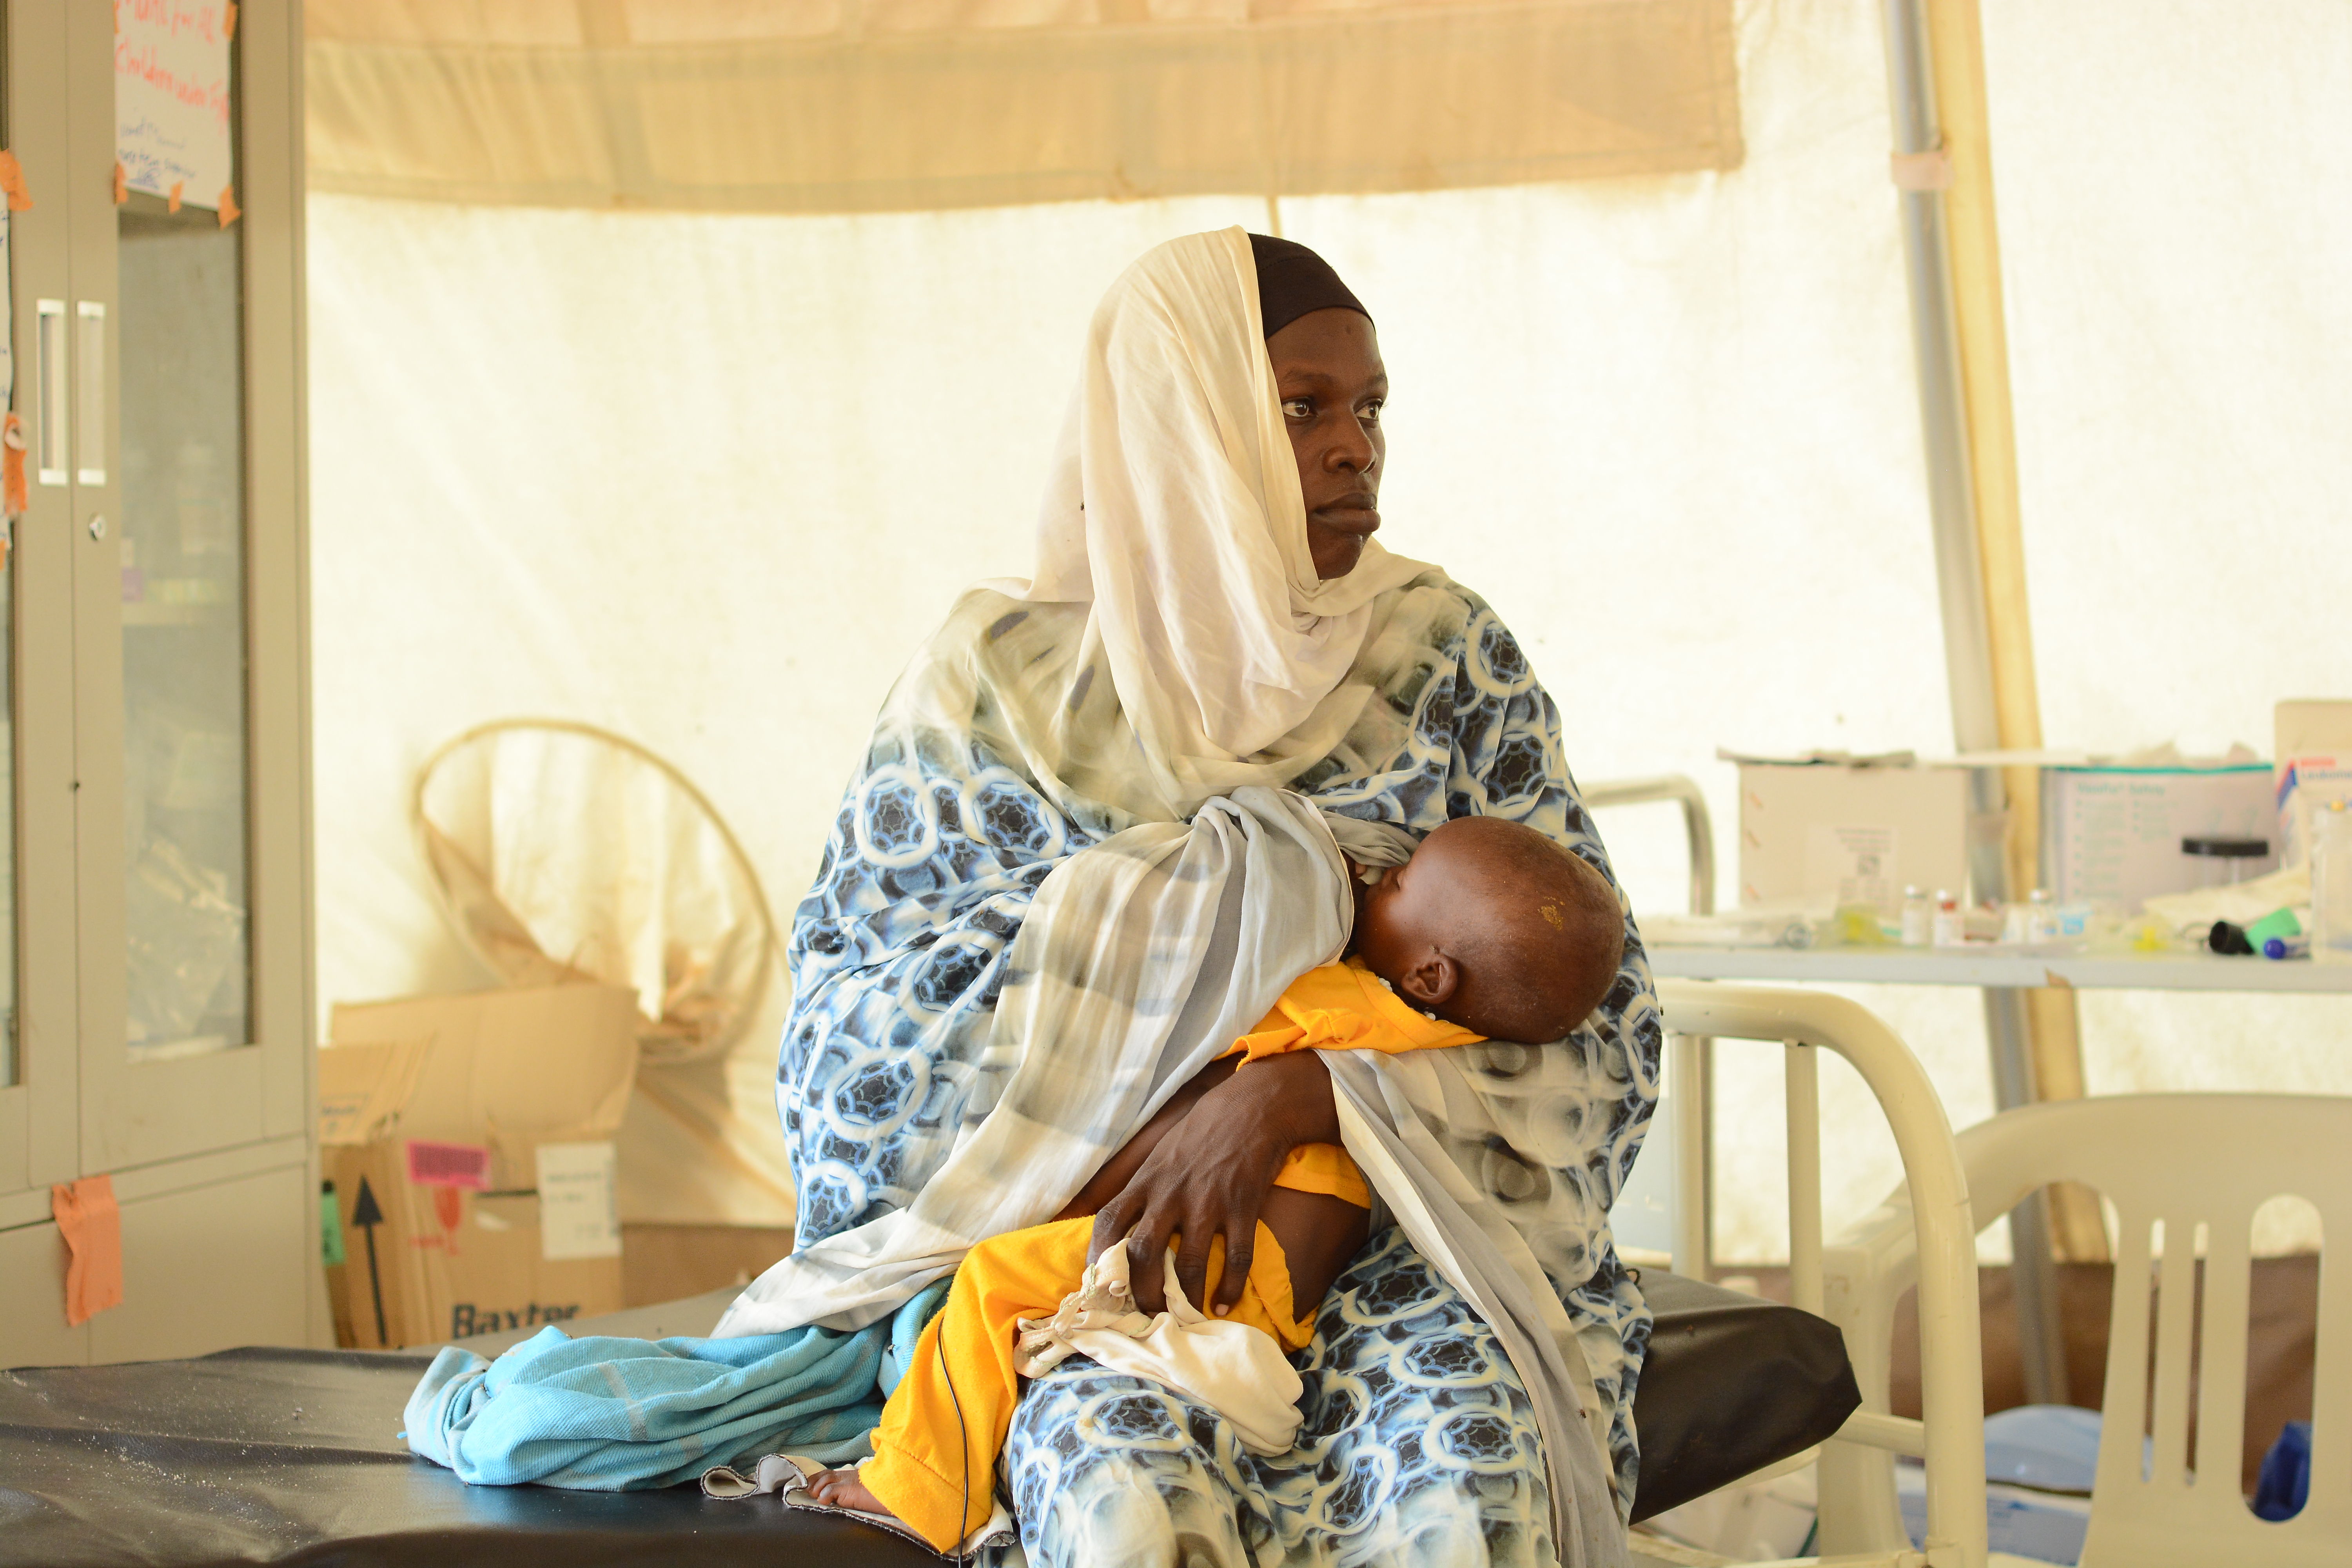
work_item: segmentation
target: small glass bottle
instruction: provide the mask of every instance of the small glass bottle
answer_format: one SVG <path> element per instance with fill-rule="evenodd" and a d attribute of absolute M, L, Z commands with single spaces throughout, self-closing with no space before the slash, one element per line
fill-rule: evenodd
<path fill-rule="evenodd" d="M 1932 930 L 1932 944 L 1937 947 L 1958 947 L 1965 943 L 1966 921 L 1956 896 L 1948 890 L 1939 890 L 1936 894 Z"/>
<path fill-rule="evenodd" d="M 1932 941 L 1934 907 L 1925 892 L 1917 886 L 1906 886 L 1901 914 L 1900 941 L 1902 945 L 1909 947 L 1927 947 Z"/>
<path fill-rule="evenodd" d="M 2352 803 L 2338 800 L 2316 803 L 2311 816 L 2310 862 L 2313 902 L 2308 950 L 2314 962 L 2352 964 Z"/>
<path fill-rule="evenodd" d="M 2048 889 L 2036 888 L 2029 893 L 2028 942 L 2035 943 L 2050 942 L 2059 936 L 2059 919 L 2053 897 Z"/>

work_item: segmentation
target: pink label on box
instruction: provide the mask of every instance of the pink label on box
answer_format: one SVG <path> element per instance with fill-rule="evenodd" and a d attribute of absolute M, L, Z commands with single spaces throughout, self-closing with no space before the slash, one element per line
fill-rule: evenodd
<path fill-rule="evenodd" d="M 489 1185 L 490 1152 L 485 1146 L 410 1140 L 405 1146 L 409 1182 L 415 1184 L 487 1191 Z"/>

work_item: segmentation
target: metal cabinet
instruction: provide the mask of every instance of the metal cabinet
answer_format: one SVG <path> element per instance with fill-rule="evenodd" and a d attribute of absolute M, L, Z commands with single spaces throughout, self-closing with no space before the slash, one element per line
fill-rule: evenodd
<path fill-rule="evenodd" d="M 29 498 L 0 580 L 0 667 L 6 695 L 0 794 L 13 825 L 0 872 L 0 1364 L 186 1354 L 243 1342 L 321 1342 L 329 1332 L 319 1276 L 310 948 L 299 1 L 6 0 L 4 126 L 33 205 L 8 214 L 9 344 Z M 223 225 L 215 206 L 121 190 L 116 100 L 122 11 L 227 20 L 236 221 Z M 76 1329 L 63 1321 L 64 1249 L 49 1219 L 51 1184 L 110 1174 L 122 1215 L 126 1301 Z"/>

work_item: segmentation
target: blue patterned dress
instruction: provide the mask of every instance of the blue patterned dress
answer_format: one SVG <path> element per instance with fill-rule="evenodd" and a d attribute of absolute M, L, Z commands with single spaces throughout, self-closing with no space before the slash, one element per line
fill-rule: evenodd
<path fill-rule="evenodd" d="M 1038 885 L 1061 859 L 1132 824 L 1134 816 L 1086 793 L 1087 773 L 1111 765 L 1070 737 L 1092 734 L 1115 752 L 1124 724 L 1061 722 L 1117 702 L 1077 660 L 1076 620 L 978 588 L 967 594 L 931 647 L 926 700 L 887 705 L 863 770 L 845 795 L 816 882 L 795 913 L 790 952 L 797 988 L 779 1063 L 779 1107 L 799 1183 L 798 1236 L 810 1243 L 905 1205 L 993 1100 L 1003 1068 L 984 1049 L 1011 942 Z M 1519 1380 L 1490 1331 L 1393 1227 L 1375 1236 L 1321 1306 L 1315 1341 L 1299 1357 L 1307 1420 L 1293 1453 L 1253 1458 L 1212 1409 L 1076 1357 L 1029 1387 L 999 1471 L 1030 1563 L 1550 1563 L 1549 1494 L 1534 1416 Z M 1381 598 L 1353 675 L 1374 693 L 1341 745 L 1292 785 L 1328 810 L 1426 832 L 1450 817 L 1482 813 L 1527 822 L 1608 871 L 1562 756 L 1559 715 L 1510 633 L 1480 598 L 1433 571 Z M 1591 1024 L 1541 1051 L 1498 1042 L 1463 1047 L 1483 1097 L 1517 1109 L 1468 1160 L 1559 1288 L 1611 1418 L 1611 1454 L 1622 1510 L 1630 1508 L 1638 1463 L 1630 1407 L 1651 1320 L 1610 1241 L 1606 1212 L 1630 1170 L 1655 1101 L 1661 1034 L 1645 959 L 1629 912 L 1622 972 Z M 1054 713 L 1062 750 L 1042 746 L 1022 710 Z"/>

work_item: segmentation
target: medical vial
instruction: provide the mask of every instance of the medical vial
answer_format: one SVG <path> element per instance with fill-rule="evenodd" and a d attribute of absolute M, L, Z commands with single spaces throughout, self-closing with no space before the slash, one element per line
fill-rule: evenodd
<path fill-rule="evenodd" d="M 1965 943 L 1965 918 L 1955 895 L 1948 891 L 1939 889 L 1935 896 L 1935 909 L 1932 926 L 1932 944 L 1937 947 L 1958 947 Z"/>
<path fill-rule="evenodd" d="M 1933 926 L 1933 906 L 1924 891 L 1916 886 L 1906 886 L 1900 922 L 1900 940 L 1902 946 L 1925 947 L 1931 944 Z"/>
<path fill-rule="evenodd" d="M 2047 889 L 2034 889 L 2029 893 L 2028 942 L 2037 943 L 2051 942 L 2059 937 L 2059 919 L 2052 894 Z"/>

